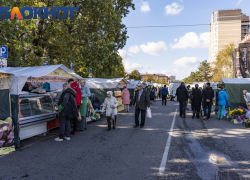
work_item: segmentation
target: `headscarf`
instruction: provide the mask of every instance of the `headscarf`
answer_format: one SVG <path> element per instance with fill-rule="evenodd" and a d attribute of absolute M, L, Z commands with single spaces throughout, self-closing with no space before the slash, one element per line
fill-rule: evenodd
<path fill-rule="evenodd" d="M 95 100 L 95 93 L 92 93 L 93 97 L 91 97 L 91 102 L 94 102 Z"/>
<path fill-rule="evenodd" d="M 110 99 L 111 98 L 113 97 L 113 92 L 112 91 L 108 91 L 110 95 Z"/>

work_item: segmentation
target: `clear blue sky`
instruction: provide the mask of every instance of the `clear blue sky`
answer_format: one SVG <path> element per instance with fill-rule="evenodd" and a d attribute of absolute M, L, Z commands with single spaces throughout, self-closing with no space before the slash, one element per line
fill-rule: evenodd
<path fill-rule="evenodd" d="M 201 61 L 208 60 L 209 54 L 209 26 L 196 26 L 194 27 L 180 27 L 158 28 L 128 28 L 128 38 L 126 46 L 121 50 L 119 50 L 120 54 L 123 58 L 123 61 L 127 72 L 137 69 L 142 73 L 163 73 L 168 75 L 172 74 L 177 76 L 177 79 L 182 79 L 188 76 L 190 72 L 195 70 Z M 142 26 L 160 26 L 175 25 L 198 24 L 210 24 L 212 12 L 219 10 L 236 9 L 242 9 L 242 13 L 250 16 L 250 0 L 168 0 L 150 0 L 144 1 L 138 0 L 134 0 L 136 10 L 131 10 L 129 15 L 122 21 L 127 27 Z"/>

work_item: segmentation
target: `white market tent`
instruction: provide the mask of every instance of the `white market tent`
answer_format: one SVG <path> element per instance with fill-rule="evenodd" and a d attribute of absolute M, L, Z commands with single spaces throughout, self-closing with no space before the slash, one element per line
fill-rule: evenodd
<path fill-rule="evenodd" d="M 38 78 L 43 77 L 50 74 L 59 69 L 63 70 L 62 71 L 62 72 L 66 72 L 69 76 L 78 79 L 83 79 L 83 78 L 75 73 L 64 65 L 60 64 L 60 65 L 37 66 L 33 67 L 5 67 L 0 69 L 0 73 L 3 73 L 12 74 L 15 76 L 12 81 L 10 88 L 10 93 L 13 94 L 19 95 L 20 94 L 25 83 L 28 79 L 29 78 Z M 62 88 L 62 86 L 63 82 L 56 82 L 56 81 L 50 84 L 53 86 Z M 57 77 L 55 74 L 53 77 Z M 53 87 L 50 89 L 54 89 Z"/>
<path fill-rule="evenodd" d="M 126 79 L 122 78 L 109 79 L 95 78 L 86 78 L 86 82 L 87 86 L 91 89 L 116 89 L 114 88 L 119 87 L 119 83 L 122 81 L 123 81 L 127 84 L 130 84 Z"/>
<path fill-rule="evenodd" d="M 135 89 L 136 87 L 140 82 L 139 80 L 135 81 L 129 80 L 129 84 L 130 83 L 127 87 L 129 89 Z"/>

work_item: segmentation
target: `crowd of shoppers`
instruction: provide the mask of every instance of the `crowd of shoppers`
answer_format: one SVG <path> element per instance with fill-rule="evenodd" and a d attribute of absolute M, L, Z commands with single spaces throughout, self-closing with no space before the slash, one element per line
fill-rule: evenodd
<path fill-rule="evenodd" d="M 82 130 L 87 130 L 87 124 L 86 120 L 87 106 L 88 99 L 91 95 L 85 79 L 80 80 L 81 89 L 80 87 L 78 83 L 79 82 L 74 81 L 74 79 L 70 79 L 69 78 L 68 83 L 63 84 L 63 91 L 59 99 L 58 106 L 59 117 L 60 127 L 60 132 L 59 137 L 54 140 L 57 141 L 70 140 L 70 134 L 75 135 L 77 130 L 84 131 Z M 71 121 L 73 125 L 73 130 L 71 133 Z M 64 136 L 64 135 L 66 131 L 66 136 Z"/>

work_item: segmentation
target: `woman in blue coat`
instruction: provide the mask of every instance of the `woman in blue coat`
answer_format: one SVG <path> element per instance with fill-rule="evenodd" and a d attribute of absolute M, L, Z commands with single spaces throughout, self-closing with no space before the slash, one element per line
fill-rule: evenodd
<path fill-rule="evenodd" d="M 218 113 L 218 120 L 222 120 L 224 114 L 225 108 L 226 105 L 228 100 L 228 96 L 226 92 L 226 89 L 225 88 L 219 92 L 218 95 L 218 104 L 219 108 Z"/>

